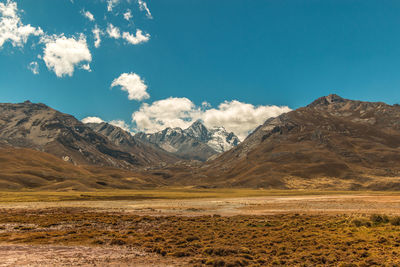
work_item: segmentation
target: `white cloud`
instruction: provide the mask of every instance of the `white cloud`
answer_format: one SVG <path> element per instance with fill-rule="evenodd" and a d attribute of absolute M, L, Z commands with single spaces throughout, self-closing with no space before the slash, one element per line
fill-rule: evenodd
<path fill-rule="evenodd" d="M 142 11 L 145 11 L 146 12 L 146 16 L 150 19 L 153 19 L 152 15 L 147 5 L 147 3 L 142 0 L 138 0 L 139 9 Z"/>
<path fill-rule="evenodd" d="M 214 108 L 205 110 L 202 115 L 202 120 L 207 127 L 223 126 L 226 130 L 234 132 L 242 141 L 247 136 L 249 132 L 253 130 L 258 126 L 264 123 L 267 118 L 278 116 L 283 113 L 289 112 L 291 109 L 286 106 L 254 106 L 254 105 L 233 100 L 234 101 L 226 101 L 220 104 L 217 109 Z"/>
<path fill-rule="evenodd" d="M 92 71 L 90 65 L 88 64 L 83 64 L 80 68 L 89 72 L 91 72 Z"/>
<path fill-rule="evenodd" d="M 98 27 L 96 24 L 95 26 L 92 31 L 92 32 L 94 36 L 94 45 L 97 49 L 100 45 L 101 43 L 101 37 L 100 37 L 103 33 Z"/>
<path fill-rule="evenodd" d="M 38 36 L 43 35 L 43 31 L 40 27 L 36 28 L 29 25 L 23 25 L 19 16 L 18 12 L 17 3 L 9 0 L 5 3 L 0 3 L 0 15 L 1 13 L 0 22 L 0 49 L 6 41 L 10 41 L 14 47 L 21 47 L 27 42 L 29 35 Z"/>
<path fill-rule="evenodd" d="M 105 121 L 98 117 L 87 117 L 81 120 L 81 122 L 86 124 L 87 123 L 101 123 Z"/>
<path fill-rule="evenodd" d="M 140 76 L 134 73 L 123 73 L 117 78 L 112 82 L 111 87 L 121 86 L 121 90 L 128 92 L 128 99 L 131 100 L 142 100 L 147 99 L 150 97 L 146 90 L 147 90 L 147 86 L 141 78 Z"/>
<path fill-rule="evenodd" d="M 129 43 L 135 45 L 146 42 L 148 42 L 150 38 L 150 34 L 146 33 L 147 34 L 143 34 L 142 30 L 138 29 L 137 28 L 136 35 L 134 35 L 128 32 L 124 32 L 123 31 L 122 36 L 119 28 L 110 23 L 109 23 L 106 32 L 107 30 L 107 35 L 111 38 L 118 39 L 122 38 L 121 37 Z"/>
<path fill-rule="evenodd" d="M 107 11 L 110 12 L 112 11 L 115 6 L 119 3 L 119 0 L 107 0 Z"/>
<path fill-rule="evenodd" d="M 142 32 L 140 29 L 137 29 L 136 34 L 136 36 L 127 32 L 124 32 L 123 34 L 123 38 L 128 42 L 131 44 L 136 45 L 145 42 L 149 41 L 150 37 L 150 34 L 146 33 L 144 36 Z"/>
<path fill-rule="evenodd" d="M 109 122 L 108 123 L 112 125 L 120 128 L 126 131 L 131 133 L 131 131 L 130 127 L 125 121 L 121 120 L 113 120 Z"/>
<path fill-rule="evenodd" d="M 126 9 L 128 10 L 123 14 L 124 19 L 128 21 L 133 17 L 130 9 Z"/>
<path fill-rule="evenodd" d="M 87 65 L 92 61 L 92 57 L 87 45 L 86 38 L 82 33 L 78 38 L 73 37 L 69 38 L 62 35 L 60 36 L 53 36 L 47 37 L 42 40 L 45 44 L 43 59 L 45 62 L 48 69 L 54 71 L 58 77 L 62 77 L 67 75 L 72 76 L 73 73 L 76 66 L 80 66 L 87 70 L 91 68 Z"/>
<path fill-rule="evenodd" d="M 32 73 L 36 75 L 39 74 L 39 66 L 37 62 L 35 61 L 33 62 L 31 62 L 28 66 L 28 68 Z"/>
<path fill-rule="evenodd" d="M 95 20 L 94 16 L 91 12 L 82 10 L 82 15 L 84 16 L 91 21 L 94 21 Z"/>
<path fill-rule="evenodd" d="M 119 39 L 121 36 L 120 31 L 118 27 L 116 27 L 110 23 L 109 25 L 108 23 L 107 32 L 108 36 L 111 38 Z"/>
<path fill-rule="evenodd" d="M 207 127 L 223 126 L 226 130 L 234 132 L 242 141 L 247 136 L 249 132 L 253 130 L 267 119 L 271 117 L 275 117 L 291 110 L 287 107 L 269 106 L 255 106 L 251 104 L 243 103 L 235 100 L 231 101 L 226 101 L 220 104 L 217 109 L 213 108 L 209 108 L 209 104 L 205 103 L 200 107 L 196 106 L 192 101 L 186 98 L 172 98 L 156 101 L 151 104 L 144 103 L 139 110 L 132 114 L 132 121 L 136 126 L 136 130 L 147 132 L 155 132 L 160 131 L 168 127 L 179 127 L 183 129 L 188 127 L 196 120 L 201 119 Z"/>
<path fill-rule="evenodd" d="M 175 127 L 185 128 L 189 127 L 191 123 L 200 118 L 201 112 L 194 104 L 194 103 L 187 98 L 181 98 L 172 97 L 154 102 L 151 105 L 146 103 L 143 104 L 140 109 L 132 114 L 132 122 L 135 124 L 138 131 L 150 132 L 155 132 L 160 131 L 168 127 L 174 128 Z"/>

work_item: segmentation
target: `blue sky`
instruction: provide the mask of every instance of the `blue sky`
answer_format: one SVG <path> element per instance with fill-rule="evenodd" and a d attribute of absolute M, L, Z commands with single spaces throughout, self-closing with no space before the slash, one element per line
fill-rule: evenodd
<path fill-rule="evenodd" d="M 209 126 L 221 125 L 243 137 L 244 133 L 274 114 L 286 111 L 283 105 L 293 109 L 307 104 L 318 97 L 332 93 L 348 98 L 370 101 L 382 101 L 392 104 L 400 102 L 400 18 L 400 2 L 384 0 L 256 0 L 252 1 L 244 0 L 114 0 L 111 11 L 107 0 L 15 0 L 0 0 L 4 10 L 17 3 L 18 28 L 29 25 L 34 28 L 25 40 L 14 41 L 6 38 L 0 22 L 0 45 L 2 33 L 5 40 L 0 49 L 0 102 L 21 102 L 28 99 L 34 102 L 41 102 L 82 119 L 89 116 L 98 117 L 105 121 L 122 120 L 133 130 L 155 131 L 167 126 L 185 127 L 195 119 L 204 119 Z M 66 44 L 82 50 L 75 55 L 67 55 L 56 47 L 63 38 Z M 119 29 L 120 37 L 115 39 L 106 32 L 110 24 Z M 100 30 L 101 43 L 95 48 L 93 30 L 96 26 Z M 56 53 L 61 53 L 73 67 L 72 74 Z M 35 75 L 27 66 L 36 61 L 39 73 Z M 137 78 L 116 80 L 124 73 Z M 83 15 L 87 10 L 94 16 L 94 22 Z M 123 17 L 129 9 L 132 17 L 128 20 Z M 128 90 L 137 96 L 128 99 Z M 91 71 L 80 69 L 88 64 Z M 130 88 L 123 92 L 121 83 Z M 111 88 L 113 81 L 117 81 L 115 87 Z M 124 38 L 124 33 L 132 39 Z M 0 19 L 8 18 L 3 14 Z"/>

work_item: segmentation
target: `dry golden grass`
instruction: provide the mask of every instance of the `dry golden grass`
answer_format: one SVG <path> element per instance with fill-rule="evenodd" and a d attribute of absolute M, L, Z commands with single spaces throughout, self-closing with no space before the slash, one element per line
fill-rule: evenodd
<path fill-rule="evenodd" d="M 127 190 L 95 190 L 87 192 L 75 191 L 63 191 L 59 192 L 55 191 L 0 191 L 0 202 L 37 202 L 46 201 L 55 202 L 59 201 L 114 200 L 133 200 L 156 199 L 185 199 L 208 198 L 225 198 L 248 197 L 277 196 L 334 195 L 361 195 L 365 194 L 372 195 L 399 195 L 399 192 L 361 191 L 332 191 L 310 190 L 274 190 L 252 189 L 196 189 L 189 187 L 164 187 L 159 189 Z"/>
<path fill-rule="evenodd" d="M 217 215 L 192 217 L 178 216 L 143 216 L 114 212 L 95 212 L 89 209 L 75 208 L 58 209 L 30 210 L 1 210 L 0 225 L 0 242 L 34 244 L 88 245 L 95 246 L 128 246 L 159 254 L 165 257 L 189 260 L 192 265 L 229 266 L 363 266 L 379 265 L 396 266 L 400 263 L 400 218 L 381 215 L 368 216 L 283 214 L 267 216 L 242 216 L 222 217 Z"/>

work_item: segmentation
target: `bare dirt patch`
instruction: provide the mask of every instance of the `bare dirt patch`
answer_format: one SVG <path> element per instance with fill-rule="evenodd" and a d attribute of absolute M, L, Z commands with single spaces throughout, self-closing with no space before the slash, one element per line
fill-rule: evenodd
<path fill-rule="evenodd" d="M 1 260 L 0 267 L 11 266 L 122 266 L 162 266 L 183 266 L 182 260 L 179 262 L 173 259 L 166 259 L 153 253 L 139 252 L 138 250 L 118 247 L 99 247 L 77 246 L 45 245 L 24 245 L 0 244 L 0 256 Z"/>
<path fill-rule="evenodd" d="M 132 213 L 140 215 L 176 215 L 189 216 L 210 215 L 217 214 L 225 216 L 240 215 L 263 215 L 283 213 L 327 213 L 334 214 L 373 213 L 400 214 L 400 195 L 345 195 L 315 195 L 281 196 L 246 197 L 230 198 L 206 198 L 184 199 L 163 199 L 141 200 L 101 201 L 78 201 L 44 202 L 0 202 L 0 209 L 27 209 L 31 210 L 49 208 L 89 208 L 100 212 L 109 211 Z"/>

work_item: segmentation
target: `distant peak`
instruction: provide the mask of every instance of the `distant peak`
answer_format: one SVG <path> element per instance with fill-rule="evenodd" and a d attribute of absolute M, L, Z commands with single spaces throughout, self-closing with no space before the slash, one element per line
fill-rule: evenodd
<path fill-rule="evenodd" d="M 197 120 L 189 126 L 186 130 L 190 130 L 191 129 L 193 130 L 198 129 L 203 129 L 201 130 L 207 129 L 201 120 L 199 120 L 201 119 Z"/>
<path fill-rule="evenodd" d="M 26 104 L 31 104 L 33 103 L 29 100 L 27 100 L 22 103 Z"/>
<path fill-rule="evenodd" d="M 321 97 L 312 102 L 309 106 L 308 104 L 309 107 L 322 106 L 328 105 L 336 103 L 341 103 L 346 101 L 347 100 L 343 98 L 336 94 L 329 94 L 331 95 Z"/>
<path fill-rule="evenodd" d="M 204 126 L 203 122 L 199 119 L 195 121 L 191 126 L 202 125 Z"/>

